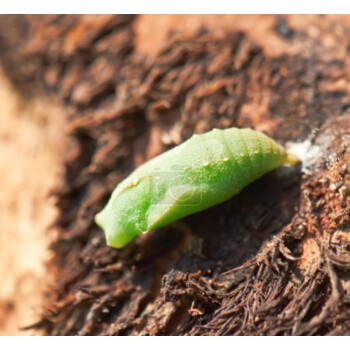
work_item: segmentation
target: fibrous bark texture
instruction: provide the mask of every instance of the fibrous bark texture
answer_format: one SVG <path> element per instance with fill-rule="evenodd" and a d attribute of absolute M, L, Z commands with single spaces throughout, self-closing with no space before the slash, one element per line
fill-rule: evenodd
<path fill-rule="evenodd" d="M 350 146 L 350 67 L 347 55 L 350 32 L 343 17 L 314 17 L 314 31 L 304 30 L 299 16 L 294 29 L 287 17 L 274 17 L 270 35 L 280 40 L 282 46 L 289 42 L 297 51 L 271 56 L 264 43 L 256 44 L 248 33 L 228 29 L 218 32 L 210 28 L 184 33 L 173 31 L 155 56 L 144 56 L 135 45 L 135 16 L 110 16 L 0 16 L 0 59 L 13 83 L 22 89 L 34 86 L 60 103 L 66 113 L 70 140 L 65 156 L 65 173 L 62 185 L 55 190 L 60 216 L 55 224 L 60 233 L 51 248 L 55 254 L 49 270 L 57 276 L 40 319 L 34 326 L 54 335 L 339 335 L 350 334 Z M 184 141 L 193 134 L 230 126 L 249 127 L 263 131 L 282 144 L 292 141 L 294 149 L 302 150 L 303 163 L 299 167 L 278 169 L 268 174 L 225 203 L 141 237 L 124 249 L 118 250 L 107 247 L 102 233 L 94 223 L 94 216 L 104 205 L 115 186 L 136 167 L 151 157 Z"/>

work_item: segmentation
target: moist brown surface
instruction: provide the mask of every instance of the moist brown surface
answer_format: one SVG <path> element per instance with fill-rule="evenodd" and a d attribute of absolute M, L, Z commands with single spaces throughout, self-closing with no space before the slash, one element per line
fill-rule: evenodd
<path fill-rule="evenodd" d="M 350 36 L 347 16 L 103 16 L 6 16 L 0 18 L 0 27 L 11 29 L 0 33 L 0 58 L 8 76 L 19 91 L 35 87 L 40 94 L 49 96 L 60 105 L 66 119 L 69 135 L 64 155 L 65 160 L 63 182 L 56 192 L 59 217 L 55 225 L 59 235 L 51 246 L 52 259 L 48 270 L 54 281 L 45 300 L 42 316 L 34 326 L 48 334 L 148 334 L 152 335 L 175 334 L 211 335 L 226 334 L 349 334 L 350 272 L 350 201 L 348 197 L 350 177 L 350 118 L 349 63 L 347 55 Z M 250 127 L 263 131 L 281 143 L 308 141 L 317 149 L 304 174 L 300 168 L 279 169 L 265 176 L 225 203 L 141 237 L 121 251 L 106 247 L 103 235 L 93 223 L 94 214 L 102 208 L 115 185 L 136 167 L 151 157 L 185 140 L 192 134 L 229 126 Z"/>

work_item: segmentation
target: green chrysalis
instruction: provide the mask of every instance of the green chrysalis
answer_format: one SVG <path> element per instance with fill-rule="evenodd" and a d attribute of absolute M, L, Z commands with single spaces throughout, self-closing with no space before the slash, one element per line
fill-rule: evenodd
<path fill-rule="evenodd" d="M 160 227 L 191 214 L 208 208 L 226 200 L 241 191 L 244 187 L 264 174 L 285 163 L 294 164 L 298 162 L 298 158 L 290 153 L 266 135 L 250 129 L 229 128 L 222 130 L 214 129 L 209 132 L 199 135 L 193 135 L 190 139 L 178 146 L 150 160 L 138 168 L 116 187 L 108 203 L 102 211 L 95 216 L 96 223 L 105 231 L 107 245 L 118 248 L 123 247 L 139 235 Z"/>

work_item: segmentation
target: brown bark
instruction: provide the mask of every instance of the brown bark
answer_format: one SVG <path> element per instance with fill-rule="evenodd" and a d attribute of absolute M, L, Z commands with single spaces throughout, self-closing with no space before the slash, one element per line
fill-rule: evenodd
<path fill-rule="evenodd" d="M 253 39 L 258 27 L 248 27 L 242 32 L 226 27 L 215 31 L 215 21 L 206 28 L 179 33 L 179 26 L 167 38 L 161 50 L 147 55 L 135 45 L 142 18 L 127 16 L 6 16 L 0 18 L 0 60 L 17 88 L 26 89 L 34 87 L 59 101 L 66 114 L 71 141 L 66 151 L 64 183 L 55 192 L 60 215 L 55 225 L 61 234 L 51 247 L 54 256 L 50 267 L 57 280 L 47 300 L 41 320 L 35 325 L 50 334 L 97 334 L 124 335 L 151 334 L 227 335 L 350 334 L 350 233 L 350 172 L 349 62 L 347 55 L 350 32 L 346 17 L 321 16 L 259 17 L 260 24 L 269 23 L 261 40 Z M 133 169 L 147 159 L 187 139 L 193 133 L 231 126 L 251 127 L 265 132 L 281 143 L 309 141 L 310 149 L 302 169 L 278 170 L 268 174 L 227 202 L 140 238 L 122 250 L 107 248 L 101 231 L 93 224 L 94 214 L 104 205 L 114 186 Z"/>

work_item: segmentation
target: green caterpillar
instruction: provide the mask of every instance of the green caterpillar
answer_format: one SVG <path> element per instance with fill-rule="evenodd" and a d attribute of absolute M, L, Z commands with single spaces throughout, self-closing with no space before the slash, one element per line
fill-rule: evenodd
<path fill-rule="evenodd" d="M 299 161 L 297 157 L 289 153 L 277 143 L 262 133 L 249 129 L 230 128 L 222 130 L 216 129 L 200 135 L 193 135 L 190 139 L 178 146 L 150 160 L 138 168 L 116 187 L 108 203 L 102 211 L 96 215 L 95 221 L 104 230 L 108 246 L 119 248 L 123 247 L 139 235 L 168 224 L 174 221 L 213 206 L 228 199 L 239 192 L 247 185 L 271 170 L 285 163 L 294 164 Z"/>

